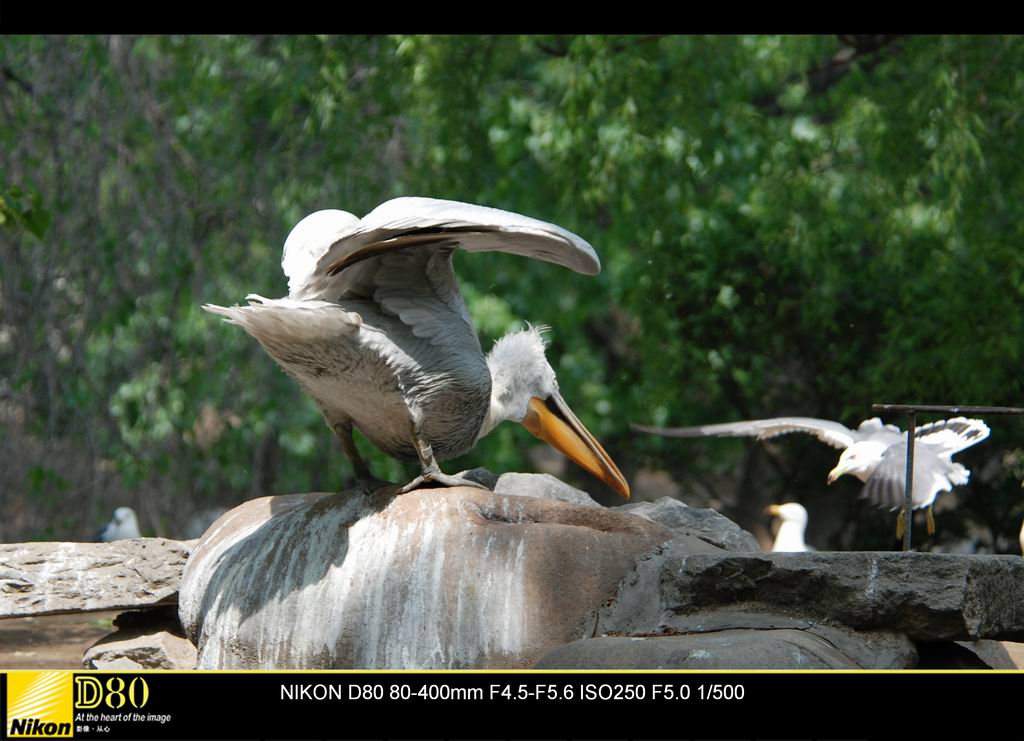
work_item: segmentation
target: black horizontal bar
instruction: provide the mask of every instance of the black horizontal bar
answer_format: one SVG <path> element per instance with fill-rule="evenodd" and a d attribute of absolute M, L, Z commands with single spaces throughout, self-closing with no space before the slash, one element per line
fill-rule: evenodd
<path fill-rule="evenodd" d="M 872 404 L 872 412 L 901 412 L 905 413 L 918 412 L 960 413 L 986 415 L 1009 414 L 1024 414 L 1024 408 L 988 406 L 920 405 L 892 404 Z"/>

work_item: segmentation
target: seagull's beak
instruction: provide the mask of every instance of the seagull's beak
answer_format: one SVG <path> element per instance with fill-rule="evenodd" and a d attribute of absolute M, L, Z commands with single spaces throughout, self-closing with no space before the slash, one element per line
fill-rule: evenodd
<path fill-rule="evenodd" d="M 765 513 L 775 516 L 779 516 L 780 506 L 776 504 L 772 504 L 765 508 Z"/>
<path fill-rule="evenodd" d="M 602 447 L 572 412 L 556 390 L 548 399 L 531 398 L 526 416 L 521 422 L 532 434 L 551 445 L 588 471 L 608 484 L 627 500 L 630 495 L 629 486 L 621 472 Z"/>
<path fill-rule="evenodd" d="M 840 463 L 840 465 L 838 465 L 829 472 L 827 480 L 830 485 L 841 476 L 845 473 L 845 471 Z"/>

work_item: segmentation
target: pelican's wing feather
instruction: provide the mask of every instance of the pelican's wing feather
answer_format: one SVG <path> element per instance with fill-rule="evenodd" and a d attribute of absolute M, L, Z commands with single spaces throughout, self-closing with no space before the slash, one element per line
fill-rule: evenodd
<path fill-rule="evenodd" d="M 343 238 L 359 223 L 359 219 L 352 214 L 344 211 L 328 209 L 312 213 L 304 218 L 295 226 L 285 242 L 282 258 L 282 269 L 288 279 L 289 297 L 293 299 L 321 298 L 309 284 L 317 279 L 317 266 L 332 244 Z"/>
<path fill-rule="evenodd" d="M 349 275 L 353 267 L 366 260 L 399 250 L 445 245 L 473 252 L 501 251 L 555 263 L 585 274 L 597 274 L 600 270 L 600 262 L 592 247 L 583 239 L 556 225 L 502 210 L 453 201 L 416 197 L 404 197 L 387 201 L 362 218 L 333 234 L 330 246 L 317 260 L 315 268 L 291 296 L 295 298 L 334 298 L 362 279 L 360 274 Z"/>
<path fill-rule="evenodd" d="M 328 345 L 337 341 L 340 337 L 357 335 L 362 324 L 362 318 L 358 313 L 347 311 L 335 303 L 322 301 L 298 301 L 290 298 L 270 299 L 251 293 L 246 298 L 250 305 L 225 307 L 209 304 L 201 306 L 205 311 L 223 316 L 228 323 L 237 324 L 265 345 L 269 344 L 284 347 L 300 343 L 322 343 Z"/>
<path fill-rule="evenodd" d="M 837 448 L 845 449 L 861 438 L 856 431 L 852 430 L 837 422 L 815 418 L 793 417 L 776 418 L 681 428 L 663 428 L 632 425 L 634 430 L 670 437 L 749 436 L 764 439 L 796 432 L 812 434 L 825 443 Z"/>
<path fill-rule="evenodd" d="M 431 249 L 398 250 L 352 266 L 353 276 L 346 294 L 357 298 L 362 295 L 372 298 L 383 311 L 399 318 L 417 337 L 428 338 L 435 345 L 453 336 L 452 318 L 456 317 L 466 325 L 462 337 L 479 350 L 479 344 L 472 322 L 458 286 L 452 263 L 452 246 L 436 245 Z"/>

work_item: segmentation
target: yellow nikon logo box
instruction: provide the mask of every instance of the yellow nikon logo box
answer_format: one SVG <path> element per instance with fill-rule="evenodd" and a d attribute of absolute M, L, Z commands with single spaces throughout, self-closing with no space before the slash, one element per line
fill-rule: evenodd
<path fill-rule="evenodd" d="M 6 730 L 7 738 L 72 738 L 73 708 L 72 673 L 60 671 L 20 671 L 7 674 L 7 707 Z"/>

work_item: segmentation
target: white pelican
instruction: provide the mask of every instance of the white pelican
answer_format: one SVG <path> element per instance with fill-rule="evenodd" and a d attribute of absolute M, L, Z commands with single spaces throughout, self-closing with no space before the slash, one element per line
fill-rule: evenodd
<path fill-rule="evenodd" d="M 593 248 L 583 239 L 555 225 L 505 211 L 451 201 L 406 197 L 385 202 L 362 219 L 341 210 L 324 210 L 309 215 L 296 225 L 285 242 L 282 265 L 289 280 L 289 296 L 278 300 L 248 295 L 249 306 L 202 306 L 245 329 L 316 402 L 352 464 L 357 482 L 366 492 L 385 484 L 372 476 L 355 447 L 351 429 L 356 426 L 373 444 L 397 459 L 419 463 L 422 473 L 402 488 L 403 493 L 423 483 L 481 486 L 467 479 L 442 473 L 437 462 L 462 455 L 504 419 L 518 422 L 628 498 L 630 489 L 619 469 L 564 402 L 545 352 L 541 329 L 533 327 L 503 336 L 485 357 L 453 272 L 452 253 L 458 247 L 470 252 L 502 251 L 555 263 L 592 276 L 601 268 Z"/>
<path fill-rule="evenodd" d="M 837 422 L 815 418 L 785 417 L 684 428 L 661 428 L 632 425 L 635 430 L 671 437 L 752 436 L 763 439 L 794 432 L 810 433 L 831 446 L 843 449 L 838 463 L 828 474 L 829 485 L 844 474 L 851 474 L 866 483 L 862 495 L 876 505 L 894 510 L 902 508 L 905 494 L 906 460 L 906 434 L 894 425 L 883 425 L 878 417 L 863 421 L 855 431 Z M 958 417 L 915 427 L 913 509 L 928 507 L 928 533 L 933 535 L 935 527 L 931 508 L 938 494 L 967 483 L 970 473 L 963 465 L 951 461 L 952 455 L 986 439 L 991 431 L 982 420 Z M 900 517 L 897 526 L 898 537 L 902 537 L 904 520 Z"/>
<path fill-rule="evenodd" d="M 141 538 L 137 517 L 133 509 L 126 506 L 116 508 L 112 520 L 98 532 L 98 540 L 102 542 L 108 542 L 125 539 L 136 539 Z"/>
<path fill-rule="evenodd" d="M 776 535 L 771 552 L 805 552 L 815 550 L 805 543 L 805 533 L 808 520 L 808 514 L 805 508 L 799 503 L 787 503 L 781 505 L 773 504 L 766 509 L 769 513 L 780 518 L 782 522 Z"/>

